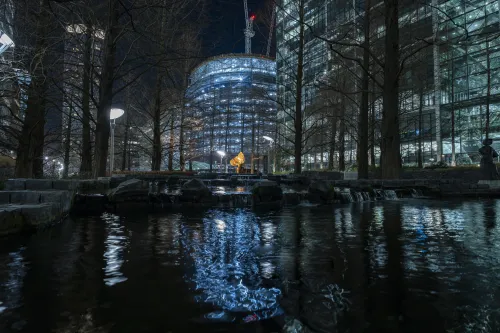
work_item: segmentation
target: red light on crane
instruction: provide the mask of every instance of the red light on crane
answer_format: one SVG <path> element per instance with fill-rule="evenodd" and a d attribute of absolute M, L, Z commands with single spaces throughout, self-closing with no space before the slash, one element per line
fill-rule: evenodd
<path fill-rule="evenodd" d="M 255 20 L 256 17 L 253 13 L 250 17 L 250 20 L 253 20 L 251 21 Z"/>

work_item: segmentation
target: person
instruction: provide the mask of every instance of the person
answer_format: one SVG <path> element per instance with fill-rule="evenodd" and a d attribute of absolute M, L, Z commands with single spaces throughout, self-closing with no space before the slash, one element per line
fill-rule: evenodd
<path fill-rule="evenodd" d="M 496 166 L 493 159 L 499 156 L 493 147 L 491 147 L 493 140 L 491 139 L 484 139 L 483 142 L 483 146 L 479 150 L 480 155 L 481 153 L 480 168 L 483 176 L 485 180 L 496 180 L 500 179 Z"/>

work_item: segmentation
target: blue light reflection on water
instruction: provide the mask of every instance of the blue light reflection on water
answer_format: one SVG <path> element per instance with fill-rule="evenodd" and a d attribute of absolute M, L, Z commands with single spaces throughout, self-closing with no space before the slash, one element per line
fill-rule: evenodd
<path fill-rule="evenodd" d="M 264 231 L 262 234 L 254 215 L 242 210 L 235 213 L 219 211 L 214 211 L 203 219 L 203 224 L 200 229 L 185 228 L 184 244 L 193 262 L 194 272 L 193 276 L 186 276 L 187 280 L 195 283 L 195 288 L 200 294 L 196 296 L 196 301 L 210 303 L 224 311 L 209 313 L 206 318 L 215 319 L 235 320 L 231 313 L 253 313 L 243 318 L 245 322 L 264 319 L 282 314 L 279 304 L 281 292 L 278 288 L 262 286 L 262 278 L 272 278 L 274 265 L 267 260 L 259 258 L 255 250 L 268 243 L 276 229 L 270 222 L 262 222 Z"/>

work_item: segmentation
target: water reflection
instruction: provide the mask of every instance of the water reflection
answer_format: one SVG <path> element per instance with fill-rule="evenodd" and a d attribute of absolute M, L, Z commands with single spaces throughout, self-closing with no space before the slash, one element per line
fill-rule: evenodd
<path fill-rule="evenodd" d="M 108 214 L 99 219 L 84 219 L 68 222 L 16 241 L 0 243 L 0 332 L 170 332 L 279 332 L 279 328 L 263 328 L 270 322 L 281 322 L 279 316 L 296 319 L 304 326 L 316 332 L 500 332 L 500 290 L 496 282 L 500 277 L 500 238 L 499 233 L 500 201 L 451 201 L 401 200 L 325 207 L 304 207 L 269 213 L 256 213 L 250 210 L 214 210 L 206 212 L 118 217 Z"/>
<path fill-rule="evenodd" d="M 258 320 L 281 314 L 278 299 L 281 293 L 279 289 L 262 287 L 262 279 L 270 279 L 273 274 L 273 265 L 268 261 L 262 261 L 258 256 L 258 250 L 261 245 L 261 233 L 255 216 L 243 210 L 233 213 L 214 211 L 204 218 L 201 227 L 194 229 L 186 228 L 185 233 L 184 244 L 194 264 L 194 274 L 186 277 L 195 283 L 195 289 L 201 293 L 195 298 L 199 301 L 213 304 L 228 313 L 217 312 L 208 314 L 207 318 L 216 319 L 236 320 L 238 316 L 234 313 L 241 313 L 246 316 L 241 319 L 247 322 Z M 269 229 L 273 228 L 267 225 L 266 233 L 269 240 Z M 248 316 L 249 311 L 253 314 Z"/>
<path fill-rule="evenodd" d="M 8 279 L 1 285 L 5 291 L 3 299 L 0 299 L 0 314 L 8 309 L 14 309 L 22 305 L 22 294 L 23 280 L 26 274 L 27 267 L 23 255 L 25 248 L 22 247 L 17 251 L 9 253 L 7 258 L 8 262 L 6 266 L 8 270 Z"/>
<path fill-rule="evenodd" d="M 106 265 L 104 269 L 105 275 L 104 281 L 106 285 L 111 286 L 126 281 L 127 279 L 121 271 L 121 268 L 124 262 L 124 254 L 125 250 L 128 245 L 128 239 L 124 225 L 120 222 L 120 217 L 112 214 L 104 214 L 102 218 L 106 225 L 107 233 L 105 242 L 106 248 L 104 255 Z"/>

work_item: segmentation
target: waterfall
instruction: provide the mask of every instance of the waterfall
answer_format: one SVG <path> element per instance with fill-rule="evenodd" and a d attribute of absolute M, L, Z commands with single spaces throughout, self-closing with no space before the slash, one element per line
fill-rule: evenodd
<path fill-rule="evenodd" d="M 354 202 L 354 200 L 352 196 L 350 191 L 341 191 L 343 192 L 339 192 L 340 197 L 341 201 L 341 203 L 350 203 Z"/>
<path fill-rule="evenodd" d="M 354 195 L 353 197 L 354 197 L 356 202 L 363 202 L 364 200 L 363 196 L 361 192 L 353 191 Z"/>

